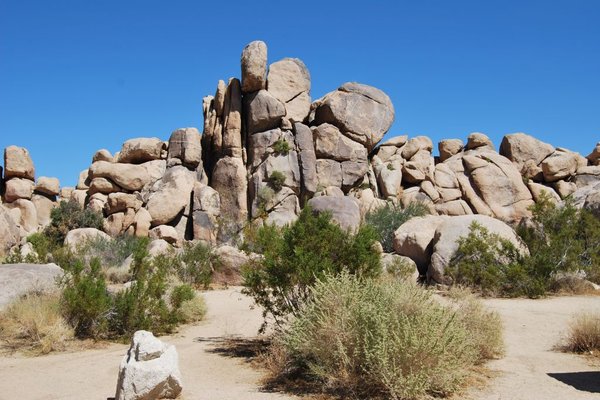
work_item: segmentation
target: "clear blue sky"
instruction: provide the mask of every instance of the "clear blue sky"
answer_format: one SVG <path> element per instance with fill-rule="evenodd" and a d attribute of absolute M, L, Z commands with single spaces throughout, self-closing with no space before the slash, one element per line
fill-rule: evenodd
<path fill-rule="evenodd" d="M 498 146 L 504 134 L 523 131 L 553 144 L 588 154 L 600 137 L 600 0 L 507 1 L 284 1 L 128 1 L 0 0 L 0 149 L 12 144 L 28 147 L 36 165 L 36 175 L 57 176 L 63 185 L 74 185 L 80 170 L 87 168 L 95 151 L 104 147 L 115 153 L 127 138 L 156 136 L 165 139 L 178 127 L 202 126 L 202 96 L 213 94 L 218 80 L 239 75 L 239 56 L 245 44 L 258 38 L 267 42 L 270 63 L 284 57 L 299 57 L 307 64 L 312 76 L 312 98 L 317 98 L 350 80 L 373 85 L 389 94 L 396 108 L 396 120 L 387 137 L 401 134 L 430 136 L 436 142 L 443 138 L 465 138 L 472 131 L 485 132 Z"/>

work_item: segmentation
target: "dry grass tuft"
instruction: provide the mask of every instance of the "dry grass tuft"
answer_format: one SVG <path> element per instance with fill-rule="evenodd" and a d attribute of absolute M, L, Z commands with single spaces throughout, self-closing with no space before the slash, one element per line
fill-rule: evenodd
<path fill-rule="evenodd" d="M 186 323 L 190 323 L 197 322 L 203 320 L 205 316 L 207 311 L 207 307 L 203 297 L 197 293 L 193 299 L 185 301 L 181 304 L 180 310 L 182 322 Z"/>
<path fill-rule="evenodd" d="M 600 313 L 596 312 L 597 313 L 583 313 L 575 316 L 570 325 L 566 341 L 565 350 L 580 353 L 591 353 L 600 356 Z"/>
<path fill-rule="evenodd" d="M 53 351 L 65 351 L 68 342 L 73 338 L 74 333 L 61 314 L 59 296 L 55 294 L 31 293 L 20 298 L 8 306 L 0 315 L 0 341 L 4 342 L 4 348 L 10 351 L 21 351 L 33 355 L 46 354 Z"/>

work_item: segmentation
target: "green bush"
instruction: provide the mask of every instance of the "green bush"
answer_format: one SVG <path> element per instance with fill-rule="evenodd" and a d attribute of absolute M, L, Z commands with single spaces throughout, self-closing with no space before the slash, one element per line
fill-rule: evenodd
<path fill-rule="evenodd" d="M 280 138 L 272 145 L 272 149 L 273 149 L 275 153 L 287 155 L 288 154 L 290 150 L 290 146 L 288 142 L 284 139 Z"/>
<path fill-rule="evenodd" d="M 394 253 L 393 242 L 394 232 L 404 223 L 414 217 L 425 215 L 429 213 L 427 207 L 421 203 L 413 202 L 403 209 L 401 207 L 388 202 L 385 206 L 366 214 L 365 220 L 366 224 L 372 227 L 378 233 L 378 239 L 381 243 L 386 253 Z"/>
<path fill-rule="evenodd" d="M 372 247 L 377 237 L 371 228 L 363 226 L 354 234 L 349 233 L 330 221 L 332 217 L 326 213 L 313 213 L 310 207 L 305 207 L 296 221 L 290 225 L 282 228 L 268 225 L 260 228 L 255 237 L 255 242 L 244 247 L 262 254 L 262 258 L 253 260 L 242 268 L 245 289 L 243 292 L 253 297 L 257 304 L 262 307 L 265 318 L 264 329 L 268 316 L 280 327 L 290 314 L 297 314 L 304 302 L 308 299 L 311 286 L 326 274 L 338 274 L 344 271 L 364 277 L 377 276 L 381 270 L 379 255 Z"/>
<path fill-rule="evenodd" d="M 51 210 L 51 223 L 45 228 L 44 233 L 55 246 L 62 246 L 67 233 L 71 230 L 79 228 L 90 227 L 98 229 L 102 229 L 103 223 L 103 214 L 88 209 L 82 209 L 78 202 L 72 200 L 68 202 L 61 201 L 58 206 Z"/>
<path fill-rule="evenodd" d="M 176 256 L 172 263 L 175 268 L 177 275 L 182 282 L 201 288 L 207 289 L 211 282 L 213 274 L 220 266 L 220 261 L 216 255 L 210 247 L 201 242 L 194 243 L 185 243 L 182 252 Z"/>
<path fill-rule="evenodd" d="M 98 236 L 88 240 L 78 249 L 77 254 L 88 259 L 95 257 L 100 259 L 104 268 L 117 267 L 122 266 L 126 259 L 134 253 L 139 247 L 146 248 L 149 243 L 149 238 L 124 234 L 109 239 Z"/>
<path fill-rule="evenodd" d="M 93 259 L 88 267 L 80 260 L 75 260 L 66 267 L 62 283 L 63 288 L 61 301 L 63 311 L 67 320 L 75 330 L 75 335 L 80 338 L 92 337 L 97 338 L 107 335 L 108 331 L 108 318 L 111 313 L 112 299 L 107 290 L 105 280 L 101 270 L 99 259 Z"/>
<path fill-rule="evenodd" d="M 164 263 L 154 263 L 148 259 L 147 248 L 137 248 L 133 255 L 133 263 L 131 269 L 133 281 L 129 287 L 115 295 L 113 311 L 110 320 L 111 331 L 118 336 L 129 336 L 138 330 L 148 330 L 158 334 L 171 332 L 177 323 L 176 314 L 171 312 L 165 300 L 168 287 L 167 285 L 168 269 Z"/>
<path fill-rule="evenodd" d="M 445 396 L 457 392 L 473 365 L 502 352 L 502 344 L 497 342 L 501 328 L 498 317 L 486 312 L 466 310 L 460 302 L 445 307 L 433 298 L 430 292 L 409 282 L 390 279 L 363 279 L 344 273 L 336 277 L 330 276 L 314 285 L 310 301 L 300 312 L 281 339 L 285 355 L 280 366 L 280 373 L 304 376 L 307 380 L 315 382 L 323 390 L 334 391 L 342 397 L 369 398 L 416 399 L 432 395 Z M 494 342 L 496 348 L 482 349 L 479 343 Z M 471 330 L 471 326 L 478 326 L 482 319 L 488 329 Z M 492 340 L 487 340 L 491 332 Z"/>
<path fill-rule="evenodd" d="M 566 285 L 570 288 L 585 287 L 581 279 L 585 278 L 597 283 L 600 282 L 600 222 L 586 209 L 577 209 L 570 200 L 566 200 L 563 205 L 558 206 L 545 197 L 531 208 L 532 216 L 531 220 L 523 223 L 517 228 L 517 232 L 529 249 L 530 256 L 521 256 L 511 243 L 494 234 L 490 234 L 485 228 L 478 225 L 472 225 L 469 234 L 458 241 L 459 247 L 445 272 L 457 283 L 480 289 L 485 294 L 491 295 L 539 297 L 550 291 L 561 291 Z"/>
<path fill-rule="evenodd" d="M 280 171 L 276 170 L 272 172 L 268 178 L 268 180 L 270 184 L 275 192 L 279 192 L 283 187 L 286 179 L 285 175 Z"/>
<path fill-rule="evenodd" d="M 533 216 L 530 224 L 523 224 L 517 228 L 517 232 L 528 246 L 531 256 L 527 261 L 530 269 L 544 284 L 544 289 L 548 288 L 555 276 L 562 273 L 584 271 L 590 281 L 600 283 L 600 220 L 596 219 L 587 209 L 577 209 L 571 199 L 567 199 L 562 206 L 556 205 L 545 195 L 542 200 L 538 201 L 531 209 Z"/>
<path fill-rule="evenodd" d="M 536 296 L 541 294 L 539 284 L 529 272 L 517 248 L 508 240 L 502 238 L 498 235 L 490 232 L 484 227 L 476 222 L 472 222 L 468 235 L 458 239 L 458 248 L 445 271 L 446 275 L 452 278 L 453 283 L 479 289 L 484 295 L 499 295 L 516 296 L 523 295 Z"/>

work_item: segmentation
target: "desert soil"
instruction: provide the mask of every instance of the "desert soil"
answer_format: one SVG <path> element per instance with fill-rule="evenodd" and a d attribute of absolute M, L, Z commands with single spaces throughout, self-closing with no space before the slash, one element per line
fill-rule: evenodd
<path fill-rule="evenodd" d="M 485 387 L 472 390 L 464 396 L 474 400 L 595 399 L 600 398 L 600 373 L 584 357 L 557 352 L 553 349 L 565 331 L 571 316 L 580 311 L 600 310 L 600 297 L 559 297 L 541 300 L 486 300 L 487 305 L 501 313 L 504 322 L 507 351 L 504 359 L 492 361 L 489 366 L 495 376 Z M 206 320 L 197 325 L 187 327 L 178 334 L 160 338 L 176 346 L 180 356 L 180 366 L 184 381 L 183 399 L 249 399 L 294 399 L 291 395 L 261 391 L 260 382 L 263 372 L 254 368 L 243 355 L 243 348 L 238 355 L 225 350 L 228 338 L 254 338 L 261 323 L 261 312 L 251 308 L 252 301 L 241 294 L 239 287 L 204 293 L 209 310 Z M 103 348 L 31 358 L 19 356 L 0 357 L 0 400 L 17 399 L 24 400 L 69 399 L 108 399 L 114 395 L 119 364 L 128 346 L 112 344 Z"/>

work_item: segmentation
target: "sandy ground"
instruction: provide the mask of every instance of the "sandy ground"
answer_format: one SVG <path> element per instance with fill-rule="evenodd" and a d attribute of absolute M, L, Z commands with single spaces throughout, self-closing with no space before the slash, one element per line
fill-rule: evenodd
<path fill-rule="evenodd" d="M 560 297 L 542 300 L 485 300 L 488 306 L 500 312 L 504 321 L 507 350 L 505 358 L 491 362 L 488 367 L 497 375 L 484 389 L 471 390 L 465 397 L 475 400 L 519 400 L 600 399 L 600 372 L 581 357 L 552 350 L 565 332 L 570 316 L 581 311 L 600 310 L 600 297 Z M 189 327 L 176 335 L 161 339 L 177 346 L 180 357 L 180 365 L 184 380 L 183 399 L 249 399 L 294 399 L 291 395 L 264 392 L 260 390 L 261 371 L 257 371 L 242 357 L 236 357 L 222 351 L 224 339 L 235 337 L 254 337 L 261 322 L 260 310 L 250 310 L 251 300 L 240 294 L 238 287 L 227 290 L 204 293 L 209 311 L 206 320 L 198 325 Z M 127 350 L 127 345 L 112 345 L 102 349 L 52 355 L 34 358 L 12 357 L 0 357 L 0 399 L 40 400 L 53 399 L 108 399 L 114 395 L 119 362 Z"/>

